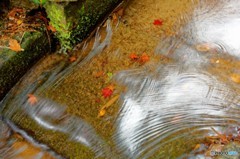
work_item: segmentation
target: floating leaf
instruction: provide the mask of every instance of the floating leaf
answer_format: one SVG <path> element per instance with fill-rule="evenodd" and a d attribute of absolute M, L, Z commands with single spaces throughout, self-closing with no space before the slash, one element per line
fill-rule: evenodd
<path fill-rule="evenodd" d="M 37 101 L 37 97 L 32 94 L 28 94 L 28 101 L 31 105 L 35 105 L 36 104 L 38 100 Z"/>
<path fill-rule="evenodd" d="M 163 20 L 161 19 L 158 19 L 154 20 L 153 24 L 157 26 L 161 26 L 163 24 Z"/>
<path fill-rule="evenodd" d="M 23 50 L 17 40 L 13 39 L 10 39 L 9 42 L 9 48 L 14 51 L 19 52 L 20 51 L 24 51 L 24 48 Z"/>

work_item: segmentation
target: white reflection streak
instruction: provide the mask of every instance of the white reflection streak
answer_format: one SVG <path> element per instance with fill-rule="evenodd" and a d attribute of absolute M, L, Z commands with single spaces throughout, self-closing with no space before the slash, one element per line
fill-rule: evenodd
<path fill-rule="evenodd" d="M 147 114 L 147 112 L 142 109 L 141 108 L 136 102 L 136 101 L 130 98 L 128 98 L 128 99 L 124 105 L 124 109 L 122 113 L 124 114 L 124 116 L 121 120 L 119 127 L 119 131 L 120 137 L 121 138 L 126 142 L 125 144 L 129 146 L 128 148 L 132 154 L 136 150 L 137 144 L 135 143 L 133 143 L 135 134 L 136 131 L 137 133 L 137 128 L 140 127 L 141 127 L 142 123 L 141 121 L 146 118 Z"/>
<path fill-rule="evenodd" d="M 240 13 L 239 11 L 240 5 L 239 1 L 233 0 L 229 0 L 231 1 L 219 1 L 219 3 L 223 3 L 219 6 L 215 7 L 219 9 L 217 10 L 211 10 L 204 15 L 200 13 L 205 11 L 204 10 L 202 11 L 196 10 L 194 18 L 195 18 L 194 23 L 196 23 L 194 26 L 196 30 L 195 32 L 197 39 L 201 42 L 205 42 L 216 43 L 222 45 L 227 49 L 228 53 L 229 53 L 235 56 L 240 57 L 239 51 L 240 47 L 239 43 L 240 39 Z"/>
<path fill-rule="evenodd" d="M 177 118 L 176 127 L 180 124 L 186 124 L 190 122 L 197 125 L 198 124 L 193 122 L 205 121 L 206 120 L 201 118 L 201 114 L 217 116 L 222 116 L 226 114 L 225 110 L 221 110 L 222 104 L 228 102 L 223 100 L 226 94 L 219 94 L 220 90 L 225 90 L 228 92 L 229 88 L 219 82 L 209 74 L 201 72 L 187 72 L 176 75 L 175 71 L 178 72 L 179 66 L 177 68 L 170 70 L 166 79 L 152 79 L 151 82 L 144 86 L 144 88 L 140 87 L 144 90 L 137 94 L 136 91 L 131 90 L 125 94 L 125 100 L 123 105 L 123 109 L 121 112 L 118 125 L 117 139 L 120 147 L 131 158 L 136 158 L 147 150 L 147 147 L 151 145 L 150 141 L 155 142 L 154 138 L 161 138 L 159 137 L 166 133 L 168 137 L 172 132 L 165 132 L 164 127 L 171 127 L 172 120 L 183 115 L 183 119 Z M 142 77 L 132 77 L 128 75 L 132 78 L 128 78 L 124 81 L 135 81 L 135 84 L 140 83 L 144 84 Z M 214 86 L 216 90 L 213 91 L 211 95 L 208 96 L 209 90 Z M 184 117 L 194 117 L 195 121 L 188 121 L 188 118 L 184 119 Z M 212 102 L 216 105 L 207 105 Z M 215 99 L 215 95 L 219 97 L 219 99 Z M 168 115 L 169 119 L 164 118 Z M 161 125 L 164 123 L 165 126 Z"/>

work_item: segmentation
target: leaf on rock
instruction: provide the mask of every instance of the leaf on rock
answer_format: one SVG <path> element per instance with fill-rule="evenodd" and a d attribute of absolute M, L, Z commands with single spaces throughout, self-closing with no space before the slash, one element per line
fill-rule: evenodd
<path fill-rule="evenodd" d="M 48 25 L 47 28 L 48 30 L 53 32 L 54 33 L 57 31 L 56 28 L 51 25 Z"/>
<path fill-rule="evenodd" d="M 14 51 L 19 52 L 20 51 L 24 51 L 24 48 L 23 50 L 17 40 L 13 39 L 10 39 L 9 42 L 9 48 Z"/>

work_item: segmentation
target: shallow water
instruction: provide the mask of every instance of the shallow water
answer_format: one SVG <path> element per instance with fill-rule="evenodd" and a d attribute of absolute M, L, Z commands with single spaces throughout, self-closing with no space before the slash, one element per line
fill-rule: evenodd
<path fill-rule="evenodd" d="M 223 133 L 228 127 L 239 127 L 240 116 L 239 99 L 240 68 L 239 55 L 239 45 L 238 45 L 240 29 L 239 25 L 240 7 L 237 0 L 200 0 L 190 2 L 189 14 L 184 12 L 175 21 L 173 28 L 175 27 L 174 34 L 166 35 L 169 28 L 154 28 L 148 33 L 143 32 L 150 28 L 152 21 L 146 26 L 142 26 L 141 22 L 149 21 L 150 12 L 145 16 L 133 19 L 136 9 L 144 9 L 148 4 L 144 1 L 133 1 L 126 11 L 126 19 L 129 25 L 124 25 L 122 21 L 117 25 L 108 20 L 107 25 L 98 31 L 95 38 L 82 47 L 78 48 L 78 59 L 74 62 L 63 61 L 51 62 L 44 68 L 39 67 L 44 64 L 44 59 L 32 69 L 11 91 L 1 103 L 1 114 L 6 122 L 10 120 L 26 131 L 25 138 L 29 135 L 46 144 L 65 157 L 84 158 L 98 157 L 111 158 L 183 158 L 184 154 L 190 153 L 196 145 L 202 143 L 205 137 L 215 134 L 211 128 Z M 101 89 L 113 82 L 121 88 L 114 90 L 114 95 L 120 95 L 118 102 L 113 104 L 107 111 L 106 116 L 98 118 L 98 112 L 101 106 L 109 100 L 101 97 Z M 150 55 L 150 61 L 142 66 L 130 61 L 128 55 L 132 52 L 155 52 Z M 114 74 L 109 80 L 106 76 L 97 78 L 92 76 L 94 71 L 102 71 Z M 4 144 L 8 144 L 8 128 L 5 124 L 1 124 L 1 136 L 7 139 Z M 156 9 L 161 3 L 154 1 L 156 5 L 149 5 Z M 162 5 L 168 6 L 169 1 L 163 1 Z M 44 146 L 41 151 L 45 152 L 50 150 Z M 230 131 L 234 135 L 239 135 L 237 131 Z M 123 41 L 131 41 L 131 46 Z M 61 158 L 54 153 L 50 153 L 57 158 Z M 204 158 L 204 154 L 197 156 Z M 135 34 L 139 36 L 134 40 Z M 166 18 L 166 24 L 170 23 Z M 25 135 L 22 130 L 20 134 Z"/>

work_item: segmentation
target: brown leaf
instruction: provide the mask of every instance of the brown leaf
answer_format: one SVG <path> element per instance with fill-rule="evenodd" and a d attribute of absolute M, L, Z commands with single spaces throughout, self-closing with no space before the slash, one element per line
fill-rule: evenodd
<path fill-rule="evenodd" d="M 24 48 L 23 50 L 17 40 L 13 39 L 10 39 L 9 42 L 9 48 L 14 51 L 19 52 L 20 51 L 24 51 Z"/>

